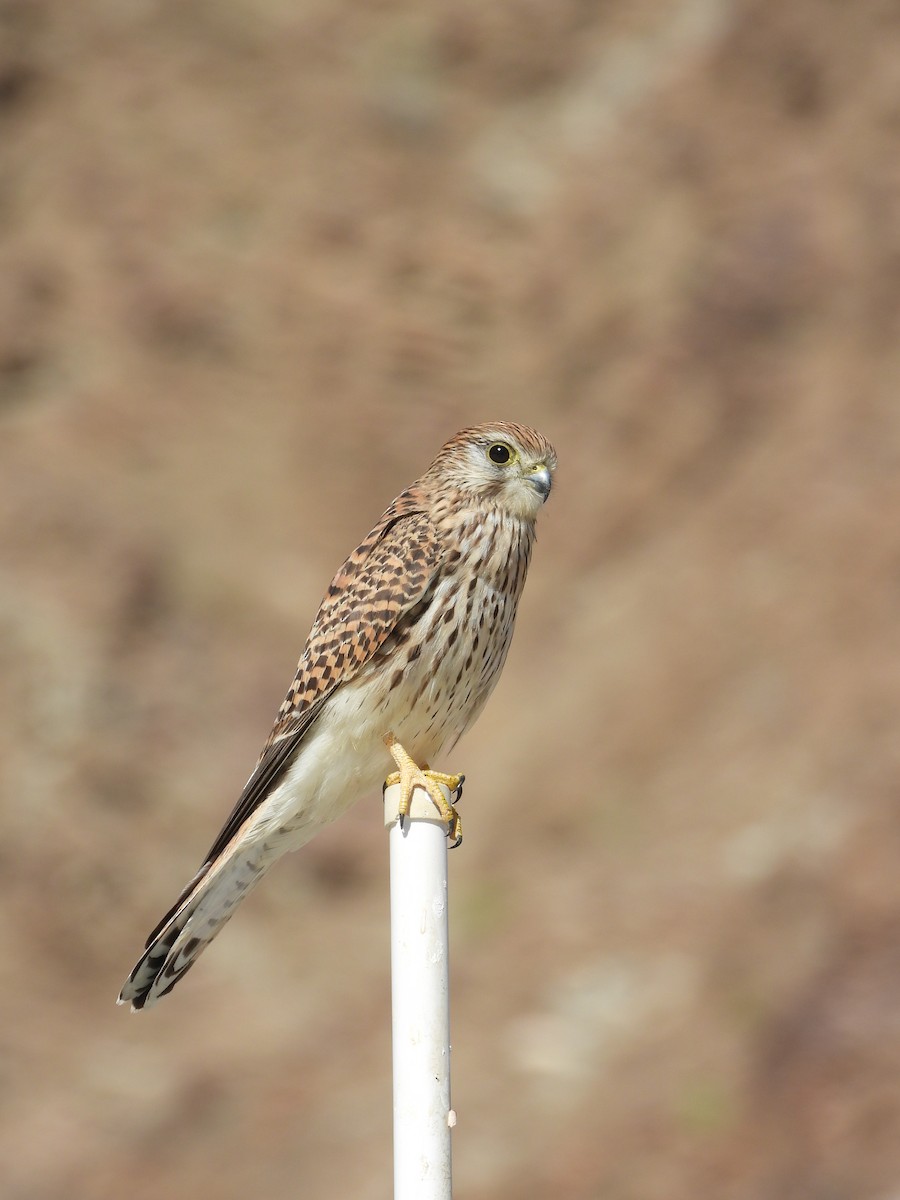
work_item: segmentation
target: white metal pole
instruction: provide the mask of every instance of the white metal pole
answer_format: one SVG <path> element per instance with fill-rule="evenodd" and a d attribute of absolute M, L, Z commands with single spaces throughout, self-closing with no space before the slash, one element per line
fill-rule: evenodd
<path fill-rule="evenodd" d="M 410 815 L 401 828 L 398 816 L 400 786 L 385 789 L 385 825 L 389 826 L 392 994 L 394 1158 L 394 1200 L 451 1200 L 451 1129 L 456 1120 L 450 1104 L 449 978 L 448 961 L 448 873 L 446 824 L 438 818 L 434 804 L 423 789 L 414 790 Z"/>

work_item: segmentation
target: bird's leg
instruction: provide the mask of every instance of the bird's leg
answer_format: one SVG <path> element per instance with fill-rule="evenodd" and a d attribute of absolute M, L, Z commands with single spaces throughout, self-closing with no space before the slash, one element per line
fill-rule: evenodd
<path fill-rule="evenodd" d="M 389 775 L 385 781 L 385 788 L 400 783 L 401 793 L 398 811 L 401 823 L 409 813 L 413 791 L 417 787 L 423 788 L 436 806 L 442 819 L 448 823 L 448 837 L 454 838 L 453 849 L 462 842 L 462 826 L 461 819 L 455 807 L 447 801 L 439 785 L 444 784 L 452 793 L 457 793 L 457 801 L 461 795 L 465 775 L 453 775 L 431 771 L 426 764 L 420 767 L 391 733 L 387 733 L 383 739 L 399 770 Z"/>

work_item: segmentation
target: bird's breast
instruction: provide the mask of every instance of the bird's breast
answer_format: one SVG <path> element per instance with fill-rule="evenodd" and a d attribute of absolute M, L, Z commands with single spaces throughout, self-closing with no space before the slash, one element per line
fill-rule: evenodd
<path fill-rule="evenodd" d="M 479 714 L 498 679 L 510 645 L 518 601 L 526 574 L 531 540 L 520 535 L 517 522 L 505 529 L 498 523 L 485 522 L 462 531 L 458 539 L 460 555 L 447 555 L 448 566 L 438 575 L 427 605 L 404 616 L 371 664 L 370 680 L 383 721 L 416 759 L 430 761 L 445 747 L 455 742 Z"/>

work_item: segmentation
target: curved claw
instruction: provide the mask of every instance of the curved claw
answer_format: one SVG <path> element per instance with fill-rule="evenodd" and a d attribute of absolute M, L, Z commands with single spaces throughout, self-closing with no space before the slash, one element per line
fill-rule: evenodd
<path fill-rule="evenodd" d="M 449 849 L 456 849 L 461 845 L 463 839 L 461 818 L 456 809 L 455 805 L 459 803 L 463 793 L 463 785 L 465 781 L 465 775 L 461 774 L 456 777 L 458 782 L 456 788 L 452 791 L 454 802 L 452 806 L 454 816 L 448 826 L 447 836 L 454 839 Z"/>

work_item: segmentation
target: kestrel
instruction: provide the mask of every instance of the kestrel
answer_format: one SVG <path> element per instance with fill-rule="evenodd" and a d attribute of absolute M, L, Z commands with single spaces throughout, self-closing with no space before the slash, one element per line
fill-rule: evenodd
<path fill-rule="evenodd" d="M 335 575 L 319 608 L 291 686 L 260 757 L 233 810 L 201 866 L 150 936 L 118 999 L 136 1011 L 151 1006 L 174 987 L 277 858 L 301 846 L 384 779 L 388 748 L 396 763 L 405 802 L 414 786 L 425 786 L 449 826 L 449 835 L 459 838 L 459 817 L 434 783 L 441 779 L 457 789 L 461 777 L 440 775 L 425 769 L 444 749 L 454 744 L 480 713 L 504 665 L 534 540 L 536 515 L 549 494 L 557 454 L 536 430 L 498 421 L 463 430 L 444 445 L 426 472 L 394 501 Z"/>

